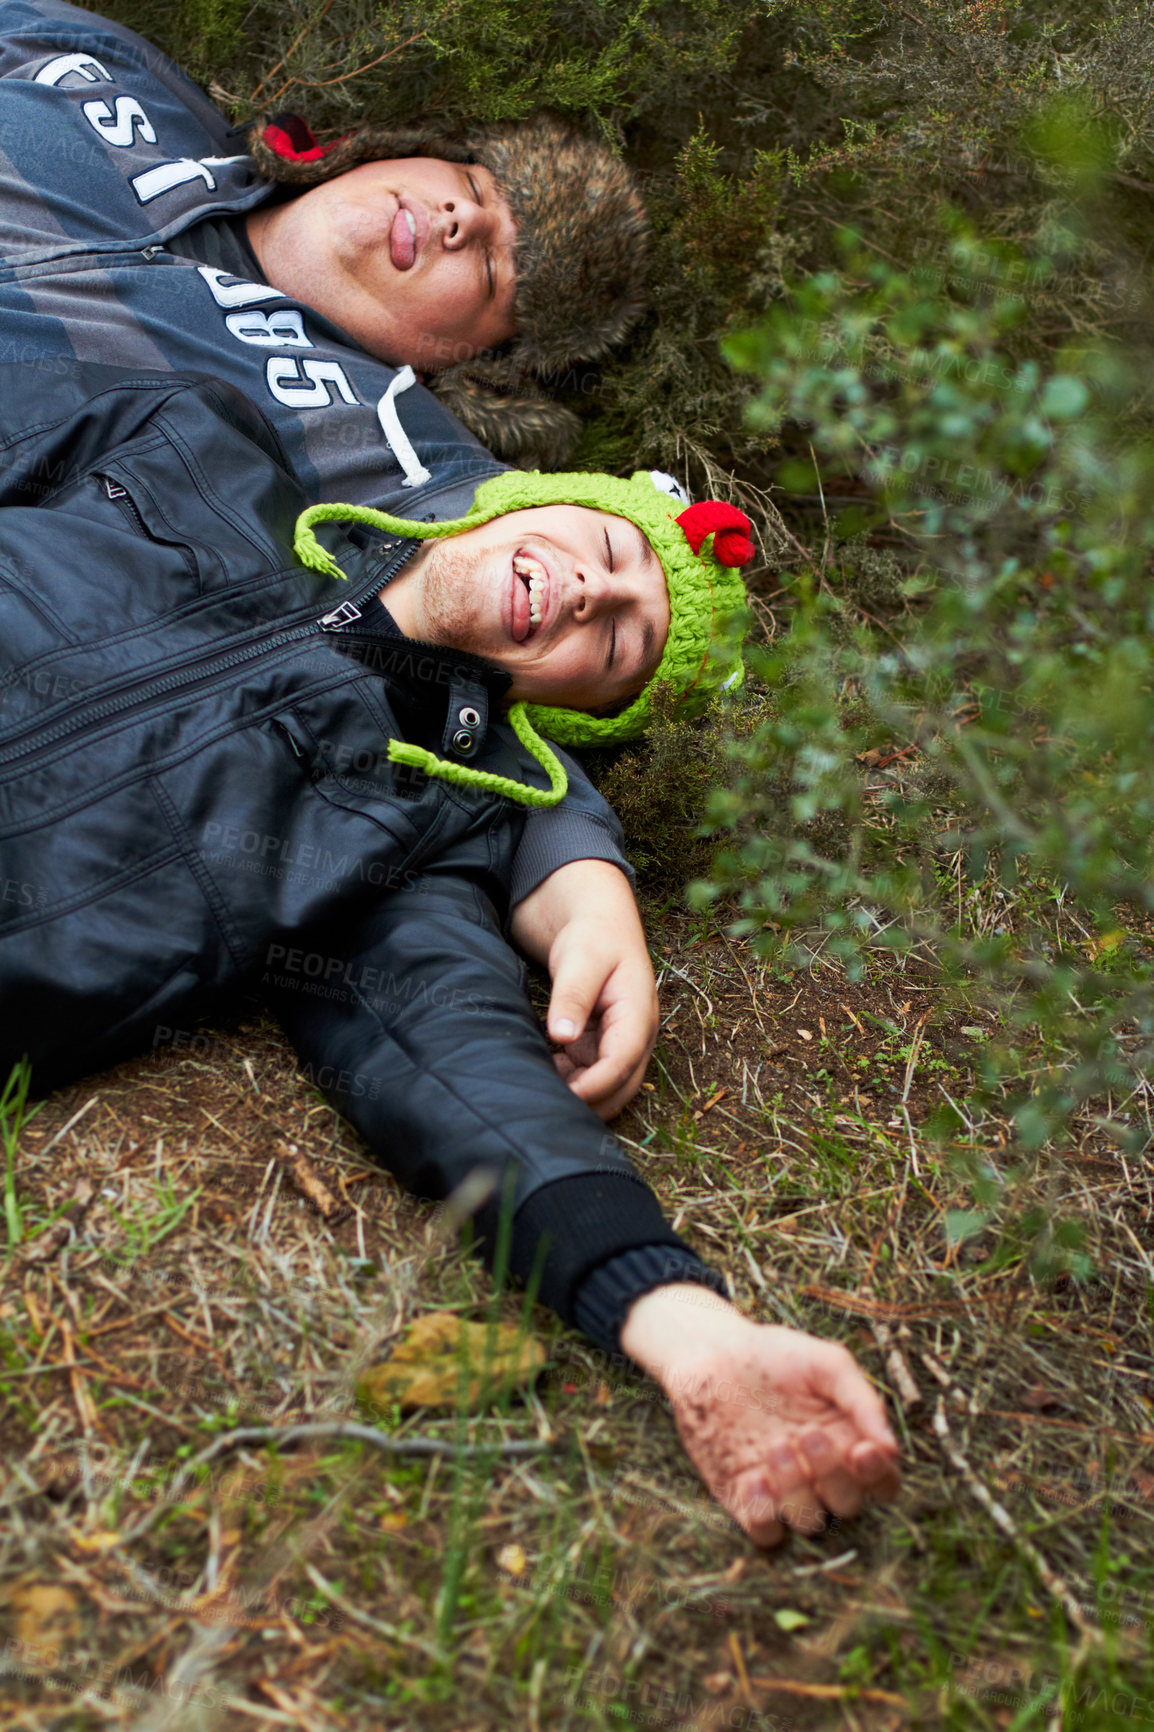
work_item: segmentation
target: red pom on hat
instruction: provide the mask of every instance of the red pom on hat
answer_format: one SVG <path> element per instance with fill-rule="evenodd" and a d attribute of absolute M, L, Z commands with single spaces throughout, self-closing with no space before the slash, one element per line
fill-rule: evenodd
<path fill-rule="evenodd" d="M 694 553 L 699 553 L 706 536 L 713 534 L 713 554 L 720 564 L 729 567 L 738 567 L 753 560 L 755 551 L 750 535 L 751 527 L 749 519 L 736 507 L 716 500 L 706 500 L 690 506 L 675 519 L 683 530 Z"/>

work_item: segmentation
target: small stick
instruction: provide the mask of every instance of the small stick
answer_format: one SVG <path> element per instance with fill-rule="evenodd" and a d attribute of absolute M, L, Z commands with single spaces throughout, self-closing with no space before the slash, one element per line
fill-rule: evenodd
<path fill-rule="evenodd" d="M 817 1684 L 785 1679 L 754 1676 L 750 1682 L 768 1690 L 817 1699 L 879 1702 L 889 1706 L 908 1707 L 908 1698 L 884 1690 L 863 1688 L 852 1685 L 839 1685 Z"/>
<path fill-rule="evenodd" d="M 334 1225 L 353 1212 L 348 1205 L 339 1205 L 307 1157 L 294 1143 L 278 1142 L 277 1151 L 282 1161 L 287 1165 L 298 1188 L 330 1225 Z"/>
<path fill-rule="evenodd" d="M 885 1357 L 886 1368 L 905 1408 L 909 1409 L 920 1405 L 924 1398 L 911 1373 L 905 1358 L 900 1349 L 892 1340 L 889 1328 L 884 1322 L 873 1318 L 870 1327 Z"/>
<path fill-rule="evenodd" d="M 552 1448 L 546 1442 L 513 1440 L 498 1444 L 459 1445 L 447 1439 L 422 1437 L 394 1438 L 371 1426 L 347 1421 L 326 1421 L 284 1426 L 243 1427 L 221 1435 L 183 1466 L 167 1487 L 163 1504 L 120 1538 L 123 1545 L 145 1533 L 160 1511 L 170 1506 L 195 1469 L 225 1452 L 249 1443 L 273 1443 L 279 1446 L 309 1439 L 348 1437 L 368 1444 L 388 1454 L 461 1459 L 480 1457 L 523 1457 L 537 1455 Z"/>
<path fill-rule="evenodd" d="M 739 1680 L 742 1695 L 748 1708 L 753 1709 L 755 1705 L 750 1688 L 750 1682 L 736 1631 L 731 1629 L 728 1638 L 728 1646 L 733 1657 Z"/>
<path fill-rule="evenodd" d="M 99 1100 L 100 1096 L 93 1096 L 55 1133 L 43 1149 L 36 1151 L 38 1157 L 44 1157 L 79 1121 Z"/>
<path fill-rule="evenodd" d="M 932 1014 L 932 1009 L 924 1013 L 917 1026 L 911 1046 L 905 1074 L 901 1105 L 905 1106 L 908 1101 L 916 1064 L 925 1035 L 926 1026 Z"/>
<path fill-rule="evenodd" d="M 932 1424 L 945 1452 L 973 1497 L 979 1502 L 997 1526 L 1033 1567 L 1048 1592 L 1061 1606 L 1081 1637 L 1084 1645 L 1101 1642 L 1101 1631 L 1087 1620 L 1063 1581 L 1052 1569 L 1033 1543 L 1021 1533 L 1008 1512 L 979 1479 L 953 1440 L 946 1415 L 944 1396 L 939 1396 Z"/>

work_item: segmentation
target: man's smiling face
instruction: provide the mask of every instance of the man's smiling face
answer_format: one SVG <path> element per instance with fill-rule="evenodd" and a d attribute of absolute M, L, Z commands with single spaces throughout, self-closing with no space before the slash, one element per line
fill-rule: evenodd
<path fill-rule="evenodd" d="M 506 513 L 471 531 L 426 544 L 381 595 L 404 635 L 477 654 L 512 675 L 511 697 L 586 711 L 613 707 L 636 695 L 657 670 L 669 631 L 670 607 L 663 569 L 647 538 L 627 519 L 581 506 L 550 505 Z"/>

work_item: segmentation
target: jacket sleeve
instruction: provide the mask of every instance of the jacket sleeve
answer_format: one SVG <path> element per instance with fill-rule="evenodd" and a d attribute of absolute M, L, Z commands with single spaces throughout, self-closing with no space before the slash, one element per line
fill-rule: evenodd
<path fill-rule="evenodd" d="M 557 868 L 580 859 L 602 859 L 617 865 L 635 888 L 635 873 L 625 857 L 623 832 L 617 815 L 592 784 L 582 767 L 573 757 L 551 742 L 569 777 L 567 797 L 557 807 L 534 810 L 528 814 L 514 860 L 509 902 L 515 907 Z"/>
<path fill-rule="evenodd" d="M 274 987 L 269 999 L 297 1048 L 305 1074 L 348 1119 L 404 1185 L 424 1198 L 443 1199 L 480 1169 L 496 1182 L 474 1219 L 487 1261 L 495 1254 L 503 1197 L 511 1213 L 510 1271 L 525 1283 L 539 1276 L 538 1299 L 616 1352 L 616 1331 L 631 1296 L 670 1279 L 718 1283 L 665 1221 L 657 1201 L 598 1118 L 561 1080 L 525 993 L 523 966 L 501 936 L 497 913 L 481 885 L 444 861 L 411 889 L 386 896 L 357 928 L 339 921 L 308 937 L 309 953 L 340 960 L 342 966 Z M 578 1311 L 583 1290 L 595 1274 L 612 1263 L 618 1273 L 598 1300 Z M 657 1263 L 637 1270 L 627 1254 L 652 1247 Z"/>

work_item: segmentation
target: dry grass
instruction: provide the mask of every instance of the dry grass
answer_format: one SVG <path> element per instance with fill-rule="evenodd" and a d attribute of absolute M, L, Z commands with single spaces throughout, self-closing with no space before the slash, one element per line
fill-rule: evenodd
<path fill-rule="evenodd" d="M 1147 1713 L 1148 1589 L 1152 1579 L 1151 1187 L 1148 1161 L 1123 1154 L 1088 1120 L 1068 1154 L 1042 1158 L 1013 1198 L 1084 1218 L 1094 1278 L 1039 1285 L 987 1235 L 957 1243 L 945 1217 L 970 1199 L 951 1151 L 920 1129 L 944 1091 L 961 1102 L 970 1080 L 972 1026 L 917 963 L 882 960 L 856 985 L 827 963 L 778 977 L 743 945 L 670 915 L 659 928 L 665 1020 L 651 1081 L 618 1130 L 680 1229 L 728 1274 L 734 1296 L 757 1315 L 844 1338 L 889 1396 L 904 1447 L 907 1481 L 900 1504 L 762 1557 L 705 1501 L 654 1391 L 536 1313 L 554 1368 L 526 1402 L 482 1415 L 385 1416 L 390 1439 L 439 1438 L 450 1452 L 423 1459 L 339 1439 L 224 1447 L 195 1481 L 177 1481 L 177 1468 L 233 1427 L 355 1418 L 355 1379 L 418 1313 L 441 1307 L 485 1314 L 488 1281 L 424 1208 L 403 1196 L 302 1080 L 279 1033 L 256 1019 L 53 1096 L 21 1133 L 15 1178 L 27 1232 L 80 1190 L 74 1213 L 11 1253 L 0 1314 L 5 1458 L 0 1593 L 11 1640 L 0 1711 L 8 1727 L 423 1727 L 448 1732 L 633 1724 L 701 1726 L 1116 1725 Z M 1026 1706 L 1074 1655 L 1076 1707 Z M 988 1119 L 966 1137 L 996 1162 L 1001 1130 Z M 514 1439 L 543 1446 L 525 1457 L 500 1453 Z M 506 1294 L 496 1309 L 515 1320 L 521 1301 Z"/>

